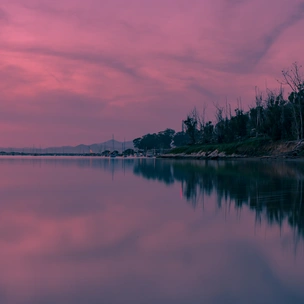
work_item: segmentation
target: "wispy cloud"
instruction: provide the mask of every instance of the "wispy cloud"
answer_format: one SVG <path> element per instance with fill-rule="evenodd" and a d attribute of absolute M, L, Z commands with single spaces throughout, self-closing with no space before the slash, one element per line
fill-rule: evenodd
<path fill-rule="evenodd" d="M 6 11 L 0 7 L 0 22 L 7 22 L 9 19 L 9 17 Z"/>
<path fill-rule="evenodd" d="M 304 3 L 301 3 L 293 8 L 292 12 L 288 15 L 283 17 L 281 21 L 281 17 L 277 23 L 267 29 L 266 29 L 265 33 L 261 33 L 261 37 L 256 41 L 254 46 L 250 45 L 250 49 L 240 50 L 239 54 L 243 59 L 242 66 L 246 66 L 246 62 L 249 69 L 255 67 L 263 59 L 270 49 L 276 42 L 279 37 L 286 31 L 291 27 L 304 18 Z"/>
<path fill-rule="evenodd" d="M 1 134 L 23 127 L 34 128 L 31 122 L 48 121 L 52 116 L 57 121 L 56 125 L 64 125 L 67 141 L 78 138 L 81 143 L 87 138 L 100 137 L 101 128 L 106 140 L 109 128 L 117 133 L 121 127 L 128 138 L 140 136 L 144 132 L 155 132 L 161 127 L 180 128 L 180 121 L 195 105 L 210 104 L 208 116 L 213 117 L 212 106 L 214 102 L 224 103 L 227 95 L 229 101 L 241 96 L 245 104 L 250 103 L 256 85 L 276 83 L 281 69 L 296 60 L 301 61 L 303 44 L 300 35 L 303 25 L 304 5 L 302 0 L 287 1 L 239 0 L 200 1 L 196 0 L 163 0 L 147 1 L 131 0 L 127 2 L 122 0 L 104 1 L 90 0 L 86 2 L 71 0 L 54 1 L 42 0 L 2 0 L 0 11 L 0 86 L 2 97 L 2 105 L 7 115 Z M 23 141 L 24 137 L 13 134 L 10 141 Z M 156 124 L 154 114 L 164 121 Z M 83 132 L 79 132 L 78 124 L 84 124 Z M 55 134 L 60 129 L 53 126 Z M 42 136 L 36 129 L 36 137 Z M 96 118 L 98 112 L 102 123 Z M 29 109 L 38 116 L 33 117 Z M 172 115 L 166 115 L 171 109 Z M 54 102 L 49 101 L 51 95 Z"/>
<path fill-rule="evenodd" d="M 57 49 L 50 48 L 37 46 L 25 47 L 20 47 L 14 46 L 12 47 L 8 47 L 7 50 L 12 52 L 25 53 L 32 55 L 41 56 L 45 56 L 56 57 L 67 60 L 78 61 L 89 63 L 95 65 L 102 65 L 107 66 L 116 70 L 122 73 L 128 74 L 128 75 L 133 77 L 140 78 L 141 76 L 136 69 L 129 66 L 117 58 L 113 56 L 105 54 L 80 50 L 76 51 L 65 51 Z"/>

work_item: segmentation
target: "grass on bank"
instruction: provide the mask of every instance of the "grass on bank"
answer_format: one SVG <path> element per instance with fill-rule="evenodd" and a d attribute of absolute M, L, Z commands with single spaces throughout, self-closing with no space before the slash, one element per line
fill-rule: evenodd
<path fill-rule="evenodd" d="M 202 151 L 207 152 L 211 152 L 217 150 L 220 152 L 224 152 L 227 155 L 237 154 L 241 155 L 254 156 L 258 156 L 262 155 L 269 154 L 273 148 L 272 146 L 272 142 L 270 139 L 262 138 L 251 138 L 246 140 L 238 142 L 231 143 L 217 144 L 201 144 L 184 146 L 171 149 L 168 153 L 173 154 L 182 154 L 180 153 L 188 154 L 197 153 Z"/>

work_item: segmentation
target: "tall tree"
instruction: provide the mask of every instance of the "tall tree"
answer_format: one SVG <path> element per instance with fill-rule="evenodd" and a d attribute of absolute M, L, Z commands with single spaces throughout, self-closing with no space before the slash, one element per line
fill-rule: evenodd
<path fill-rule="evenodd" d="M 195 107 L 187 116 L 186 120 L 183 121 L 184 126 L 185 125 L 186 129 L 186 133 L 189 137 L 190 139 L 190 144 L 196 144 L 197 140 L 197 136 L 198 130 L 197 131 L 198 121 L 198 113 Z"/>
<path fill-rule="evenodd" d="M 302 66 L 295 62 L 291 65 L 291 68 L 283 70 L 282 73 L 284 79 L 282 84 L 288 85 L 291 90 L 292 90 L 288 98 L 293 107 L 294 121 L 296 125 L 296 129 L 297 139 L 303 139 L 304 128 L 303 123 L 304 119 L 303 115 L 304 109 L 304 77 L 301 71 Z"/>

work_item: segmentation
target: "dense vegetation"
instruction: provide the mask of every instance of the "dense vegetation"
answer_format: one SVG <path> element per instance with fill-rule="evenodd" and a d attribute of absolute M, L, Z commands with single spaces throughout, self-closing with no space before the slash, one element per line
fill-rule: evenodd
<path fill-rule="evenodd" d="M 166 129 L 165 131 L 162 131 L 156 134 L 156 133 L 151 134 L 147 134 L 140 138 L 137 138 L 133 140 L 134 147 L 140 149 L 144 150 L 157 149 L 169 149 L 171 146 L 172 138 L 176 135 L 174 130 L 170 129 Z M 184 143 L 187 144 L 187 142 Z"/>
<path fill-rule="evenodd" d="M 300 140 L 304 138 L 304 79 L 300 72 L 301 67 L 295 62 L 290 69 L 282 71 L 283 80 L 280 84 L 280 88 L 276 91 L 267 89 L 265 93 L 260 92 L 256 87 L 255 104 L 246 111 L 243 110 L 241 101 L 238 99 L 238 106 L 232 113 L 231 107 L 227 102 L 225 108 L 215 104 L 216 111 L 215 114 L 215 122 L 209 121 L 205 121 L 205 108 L 201 114 L 195 107 L 189 114 L 183 122 L 184 131 L 176 133 L 171 128 L 161 132 L 152 134 L 148 134 L 134 140 L 134 147 L 140 149 L 168 149 L 173 146 L 177 147 L 186 145 L 207 144 L 228 144 L 243 141 L 254 137 L 270 139 L 274 141 L 281 140 Z M 284 97 L 283 84 L 291 90 L 288 94 L 287 98 Z"/>

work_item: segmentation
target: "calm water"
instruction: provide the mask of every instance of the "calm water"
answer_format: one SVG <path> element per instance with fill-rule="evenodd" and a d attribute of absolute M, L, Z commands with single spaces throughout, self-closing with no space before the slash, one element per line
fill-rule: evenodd
<path fill-rule="evenodd" d="M 304 162 L 216 161 L 173 161 L 149 159 L 43 158 L 2 158 L 0 160 L 0 270 L 0 304 L 89 303 L 139 303 L 156 304 L 197 303 L 304 303 Z"/>

